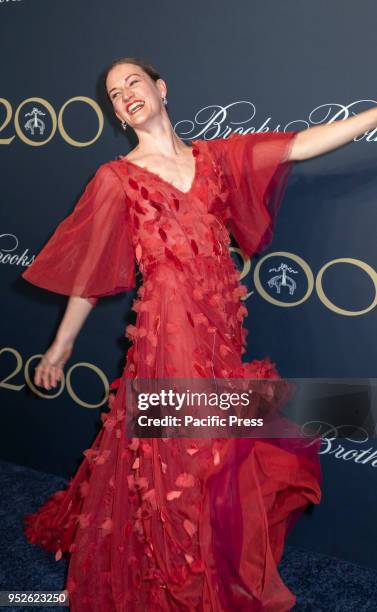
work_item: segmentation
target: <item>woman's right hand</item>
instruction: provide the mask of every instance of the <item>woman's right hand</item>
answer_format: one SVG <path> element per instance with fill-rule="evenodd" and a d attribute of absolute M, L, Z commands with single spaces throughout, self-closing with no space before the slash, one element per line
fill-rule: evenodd
<path fill-rule="evenodd" d="M 43 356 L 36 368 L 34 381 L 35 385 L 44 387 L 46 390 L 56 386 L 58 382 L 62 378 L 64 365 L 71 355 L 73 347 L 73 342 L 67 341 L 55 340 Z"/>

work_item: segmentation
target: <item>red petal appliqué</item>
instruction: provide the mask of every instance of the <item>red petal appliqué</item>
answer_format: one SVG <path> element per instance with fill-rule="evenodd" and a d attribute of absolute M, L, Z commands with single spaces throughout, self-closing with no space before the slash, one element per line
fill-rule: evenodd
<path fill-rule="evenodd" d="M 165 255 L 174 262 L 177 268 L 182 272 L 184 271 L 184 269 L 180 261 L 171 250 L 167 247 L 165 247 Z"/>
<path fill-rule="evenodd" d="M 141 260 L 142 254 L 142 248 L 139 242 L 138 245 L 136 247 L 135 252 L 136 258 L 138 262 Z"/>
<path fill-rule="evenodd" d="M 186 519 L 185 519 L 183 523 L 183 526 L 186 531 L 190 536 L 191 537 L 196 533 L 197 529 L 197 528 L 190 520 Z"/>
<path fill-rule="evenodd" d="M 193 487 L 195 484 L 195 479 L 193 475 L 189 473 L 186 472 L 180 473 L 176 479 L 176 485 L 179 487 Z"/>
<path fill-rule="evenodd" d="M 199 364 L 195 363 L 194 362 L 194 366 L 197 371 L 202 377 L 206 377 L 206 374 L 204 370 Z"/>
<path fill-rule="evenodd" d="M 213 228 L 214 227 L 211 227 L 211 231 L 213 242 L 213 253 L 214 251 L 215 255 L 219 255 L 221 254 L 221 250 L 219 246 L 219 242 L 215 235 Z"/>
<path fill-rule="evenodd" d="M 133 189 L 138 190 L 139 188 L 138 184 L 131 176 L 129 179 L 129 184 Z"/>
<path fill-rule="evenodd" d="M 179 210 L 179 208 L 180 204 L 178 199 L 174 197 L 173 199 L 173 203 L 177 211 Z"/>
<path fill-rule="evenodd" d="M 155 222 L 152 218 L 152 220 L 148 220 L 143 222 L 143 228 L 144 228 L 149 232 L 147 233 L 153 234 L 155 231 Z"/>
<path fill-rule="evenodd" d="M 121 379 L 119 376 L 118 378 L 114 379 L 111 384 L 110 383 L 109 389 L 117 389 L 119 387 L 121 380 Z"/>
<path fill-rule="evenodd" d="M 111 533 L 113 529 L 113 523 L 111 517 L 107 517 L 104 522 L 100 525 L 101 529 L 108 533 Z"/>
<path fill-rule="evenodd" d="M 145 214 L 146 212 L 146 210 L 137 202 L 139 201 L 135 201 L 134 206 L 136 211 L 142 214 Z"/>
<path fill-rule="evenodd" d="M 160 212 L 162 210 L 162 206 L 158 203 L 153 201 L 150 201 L 151 206 L 153 206 L 156 210 Z"/>
<path fill-rule="evenodd" d="M 192 327 L 195 327 L 193 319 L 190 312 L 188 311 L 186 311 L 188 319 Z"/>
<path fill-rule="evenodd" d="M 158 229 L 160 235 L 164 242 L 167 242 L 167 235 L 165 231 L 160 227 L 159 230 Z"/>
<path fill-rule="evenodd" d="M 196 255 L 198 255 L 198 251 L 199 252 L 197 244 L 194 239 L 191 239 L 190 243 L 192 248 L 192 249 Z"/>
<path fill-rule="evenodd" d="M 172 490 L 167 493 L 166 496 L 167 501 L 173 501 L 171 500 L 177 499 L 182 495 L 182 491 Z"/>
<path fill-rule="evenodd" d="M 149 193 L 147 189 L 143 186 L 142 185 L 140 191 L 143 198 L 147 200 L 149 197 Z"/>
<path fill-rule="evenodd" d="M 200 573 L 204 571 L 204 564 L 202 560 L 198 559 L 199 560 L 195 560 L 190 566 L 191 571 L 194 573 Z"/>

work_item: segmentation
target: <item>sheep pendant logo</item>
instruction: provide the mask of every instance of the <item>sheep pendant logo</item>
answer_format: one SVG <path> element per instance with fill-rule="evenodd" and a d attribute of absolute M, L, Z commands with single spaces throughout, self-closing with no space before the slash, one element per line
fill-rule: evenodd
<path fill-rule="evenodd" d="M 291 295 L 293 295 L 297 287 L 297 283 L 289 276 L 288 276 L 287 272 L 294 274 L 299 272 L 290 267 L 285 263 L 281 263 L 278 268 L 270 268 L 268 272 L 283 272 L 280 274 L 278 274 L 269 279 L 267 285 L 268 283 L 269 288 L 275 287 L 277 293 L 280 294 L 281 292 L 281 287 L 288 287 L 289 293 Z"/>
<path fill-rule="evenodd" d="M 29 113 L 25 113 L 25 117 L 31 117 L 24 125 L 25 131 L 29 131 L 33 136 L 35 131 L 35 130 L 39 130 L 39 135 L 43 135 L 45 130 L 45 124 L 43 120 L 38 117 L 47 114 L 40 110 L 34 107 Z"/>

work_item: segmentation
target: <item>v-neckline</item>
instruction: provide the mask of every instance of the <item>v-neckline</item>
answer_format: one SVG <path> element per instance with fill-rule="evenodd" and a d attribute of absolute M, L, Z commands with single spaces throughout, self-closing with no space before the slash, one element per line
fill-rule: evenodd
<path fill-rule="evenodd" d="M 188 191 L 183 191 L 157 173 L 156 173 L 144 166 L 135 163 L 129 160 L 124 157 L 120 157 L 120 161 L 135 167 L 142 171 L 143 171 L 152 176 L 155 177 L 170 188 L 175 190 L 183 196 L 186 196 L 191 193 L 194 188 L 195 187 L 198 173 L 198 156 L 199 150 L 196 144 L 193 144 L 198 141 L 190 140 L 189 141 L 191 144 L 191 153 L 194 158 L 194 175 L 190 187 Z M 196 154 L 193 153 L 196 152 Z"/>

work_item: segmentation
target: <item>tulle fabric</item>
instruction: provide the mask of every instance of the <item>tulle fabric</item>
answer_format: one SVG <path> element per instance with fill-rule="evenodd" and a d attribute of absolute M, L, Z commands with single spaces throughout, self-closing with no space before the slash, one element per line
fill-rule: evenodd
<path fill-rule="evenodd" d="M 209 143 L 220 164 L 229 192 L 228 206 L 229 218 L 229 227 L 231 232 L 244 252 L 250 256 L 263 251 L 270 245 L 277 216 L 294 163 L 288 159 L 298 132 L 290 131 L 288 132 L 271 132 L 246 134 L 234 133 L 227 139 L 216 139 Z"/>
<path fill-rule="evenodd" d="M 231 610 L 282 612 L 291 609 L 296 599 L 279 576 L 278 567 L 287 534 L 308 504 L 320 502 L 319 440 L 301 438 L 294 424 L 284 421 L 290 428 L 291 438 L 127 438 L 125 427 L 127 413 L 126 396 L 127 384 L 137 379 L 180 378 L 258 379 L 262 383 L 255 396 L 255 408 L 281 409 L 287 389 L 270 357 L 243 363 L 247 332 L 242 323 L 248 311 L 242 300 L 247 291 L 229 253 L 229 224 L 240 229 L 237 237 L 251 253 L 259 249 L 272 225 L 268 204 L 272 201 L 271 180 L 281 202 L 280 164 L 286 164 L 294 133 L 278 137 L 280 147 L 256 147 L 255 135 L 247 135 L 240 149 L 235 143 L 239 136 L 227 141 L 193 141 L 191 145 L 196 167 L 192 188 L 186 194 L 163 178 L 121 158 L 108 163 L 127 197 L 128 231 L 143 280 L 132 306 L 137 320 L 124 330 L 131 343 L 122 375 L 112 382 L 107 411 L 102 413 L 103 425 L 92 446 L 84 451 L 81 465 L 64 490 L 56 492 L 40 509 L 24 518 L 27 539 L 55 553 L 57 561 L 63 554 L 70 557 L 67 582 L 72 612 L 140 612 L 146 610 L 174 612 L 227 612 Z M 249 202 L 252 209 L 243 228 L 233 186 L 244 206 Z M 258 168 L 259 150 L 265 161 L 272 150 L 268 174 Z M 254 159 L 254 183 L 244 181 L 250 157 Z M 281 383 L 270 396 L 268 387 L 271 378 Z M 93 284 L 89 292 L 98 297 L 101 292 Z M 257 215 L 265 215 L 263 224 L 256 220 Z M 240 184 L 249 190 L 240 194 Z M 263 186 L 256 190 L 260 175 Z M 42 266 L 45 254 L 38 255 Z M 50 288 L 59 286 L 59 277 Z M 95 279 L 97 270 L 88 271 Z"/>
<path fill-rule="evenodd" d="M 135 273 L 134 256 L 130 234 L 126 196 L 121 182 L 114 171 L 107 164 L 100 166 L 95 175 L 89 182 L 71 214 L 58 225 L 54 233 L 30 266 L 23 272 L 22 277 L 30 283 L 57 293 L 88 298 L 95 305 L 99 296 L 115 294 L 135 287 Z"/>

